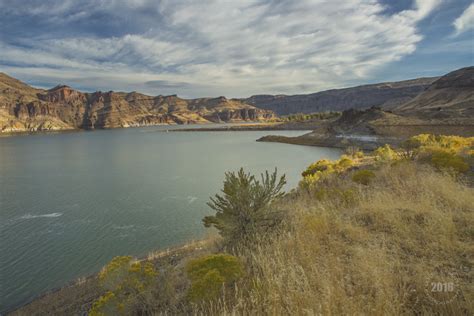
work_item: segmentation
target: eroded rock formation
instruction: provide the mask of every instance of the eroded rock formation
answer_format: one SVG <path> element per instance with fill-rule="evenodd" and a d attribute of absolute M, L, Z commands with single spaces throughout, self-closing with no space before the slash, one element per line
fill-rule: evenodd
<path fill-rule="evenodd" d="M 267 121 L 276 117 L 272 111 L 260 109 L 239 100 L 222 98 L 181 99 L 175 95 L 167 96 L 149 96 L 135 92 L 127 93 L 109 91 L 105 92 L 84 93 L 63 85 L 57 86 L 49 90 L 36 89 L 9 76 L 0 73 L 0 132 L 78 129 L 112 128 L 166 124 L 181 124 L 222 122 Z"/>

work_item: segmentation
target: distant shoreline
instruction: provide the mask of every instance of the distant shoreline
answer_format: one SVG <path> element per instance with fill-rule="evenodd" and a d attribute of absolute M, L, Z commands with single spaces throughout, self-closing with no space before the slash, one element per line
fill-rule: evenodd
<path fill-rule="evenodd" d="M 171 128 L 163 131 L 176 131 L 187 130 L 192 131 L 217 130 L 221 129 L 226 130 L 226 126 L 230 127 L 239 126 L 244 128 L 249 125 L 253 126 L 257 128 L 261 126 L 268 126 L 269 130 L 274 130 L 270 125 L 277 125 L 281 123 L 255 122 L 251 122 L 239 122 L 217 123 L 204 123 L 182 124 L 161 124 L 145 125 L 135 126 L 117 127 L 107 128 L 85 129 L 78 128 L 68 129 L 40 130 L 9 131 L 0 131 L 0 137 L 19 136 L 25 136 L 42 135 L 84 132 L 104 131 L 111 130 L 131 129 L 140 128 L 167 127 Z M 188 128 L 188 126 L 221 126 L 219 127 L 200 127 L 202 128 L 192 127 Z"/>
<path fill-rule="evenodd" d="M 259 124 L 247 124 L 218 127 L 208 127 L 196 128 L 174 129 L 168 131 L 177 132 L 217 132 L 248 131 L 274 131 L 278 130 L 282 131 L 287 130 L 298 130 L 307 131 L 313 129 L 305 125 L 289 125 L 282 123 L 271 124 L 265 123 Z"/>

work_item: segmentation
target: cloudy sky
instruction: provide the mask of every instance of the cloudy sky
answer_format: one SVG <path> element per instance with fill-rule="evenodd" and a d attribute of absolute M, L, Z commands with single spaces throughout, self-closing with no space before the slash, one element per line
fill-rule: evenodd
<path fill-rule="evenodd" d="M 214 96 L 243 97 L 261 93 L 284 94 L 305 93 L 366 83 L 440 75 L 455 69 L 474 64 L 474 4 L 468 0 L 214 0 L 0 0 L 0 70 L 38 87 L 49 88 L 61 82 L 85 91 L 106 90 L 138 91 L 150 94 L 177 94 L 184 97 Z"/>

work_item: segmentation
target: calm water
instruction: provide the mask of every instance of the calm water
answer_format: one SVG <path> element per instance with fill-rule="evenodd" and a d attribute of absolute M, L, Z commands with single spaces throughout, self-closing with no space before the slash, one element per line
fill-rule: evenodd
<path fill-rule="evenodd" d="M 341 152 L 335 149 L 298 146 L 284 144 L 255 142 L 256 139 L 270 132 L 163 132 L 169 127 L 151 127 L 46 135 L 4 137 L 0 138 L 0 307 L 1 312 L 26 302 L 46 290 L 60 286 L 74 279 L 97 271 L 113 257 L 119 255 L 145 256 L 149 251 L 176 245 L 206 234 L 200 220 L 210 212 L 205 203 L 209 196 L 220 190 L 225 171 L 236 170 L 241 166 L 252 172 L 259 172 L 277 167 L 288 176 L 288 189 L 297 185 L 302 170 L 310 163 L 321 158 L 337 158 Z M 291 136 L 300 135 L 301 131 L 272 132 L 270 133 Z"/>

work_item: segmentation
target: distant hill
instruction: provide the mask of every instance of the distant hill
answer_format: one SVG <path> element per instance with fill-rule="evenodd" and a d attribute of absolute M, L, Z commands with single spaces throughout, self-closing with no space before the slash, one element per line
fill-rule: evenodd
<path fill-rule="evenodd" d="M 368 109 L 348 109 L 343 111 L 341 116 L 333 120 L 321 121 L 313 126 L 313 131 L 307 134 L 295 137 L 288 137 L 273 135 L 261 137 L 259 141 L 279 142 L 297 144 L 321 146 L 331 146 L 345 148 L 349 146 L 354 146 L 366 149 L 373 149 L 385 143 L 396 145 L 408 137 L 423 133 L 453 135 L 474 137 L 474 67 L 467 67 L 449 73 L 435 80 L 418 95 L 409 101 L 390 109 L 379 107 L 372 107 Z"/>
<path fill-rule="evenodd" d="M 449 73 L 436 80 L 417 96 L 411 100 L 390 110 L 379 107 L 374 107 L 363 110 L 351 109 L 343 111 L 342 115 L 328 126 L 331 133 L 344 134 L 373 134 L 391 136 L 427 132 L 435 134 L 441 132 L 457 135 L 474 136 L 474 67 L 467 67 Z M 451 126 L 451 130 L 447 130 L 446 126 Z"/>
<path fill-rule="evenodd" d="M 175 95 L 165 96 L 150 96 L 134 92 L 128 93 L 108 91 L 104 92 L 84 93 L 63 85 L 57 86 L 49 90 L 36 89 L 20 81 L 0 72 L 0 132 L 83 129 L 110 128 L 164 124 L 177 124 L 223 122 L 262 121 L 266 121 L 276 116 L 272 111 L 259 109 L 240 100 L 230 99 L 223 97 L 214 98 L 182 99 Z"/>
<path fill-rule="evenodd" d="M 310 94 L 294 95 L 255 95 L 242 101 L 260 108 L 271 110 L 280 115 L 285 115 L 293 113 L 308 113 L 326 111 L 343 111 L 351 108 L 356 109 L 364 109 L 377 106 L 389 109 L 410 101 L 436 81 L 440 77 L 434 77 L 430 78 L 423 78 L 394 82 L 390 82 L 366 85 L 349 88 L 329 90 Z"/>
<path fill-rule="evenodd" d="M 414 115 L 425 118 L 441 119 L 455 117 L 474 118 L 474 67 L 467 67 L 448 73 L 432 83 L 428 88 L 413 99 L 395 108 L 396 112 L 407 115 Z"/>

